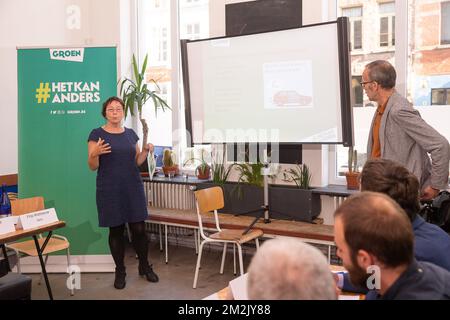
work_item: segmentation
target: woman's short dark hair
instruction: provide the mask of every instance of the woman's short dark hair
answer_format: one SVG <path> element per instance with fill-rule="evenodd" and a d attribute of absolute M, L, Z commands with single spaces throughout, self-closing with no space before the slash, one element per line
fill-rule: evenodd
<path fill-rule="evenodd" d="M 103 103 L 102 108 L 102 112 L 101 112 L 103 117 L 106 118 L 106 109 L 109 104 L 114 101 L 116 101 L 120 103 L 122 107 L 122 108 L 125 112 L 125 105 L 122 99 L 116 96 L 111 96 L 113 97 L 110 97 Z"/>
<path fill-rule="evenodd" d="M 368 76 L 370 81 L 374 81 L 378 83 L 382 88 L 389 89 L 395 87 L 396 81 L 396 73 L 395 69 L 388 61 L 382 60 L 376 60 L 366 65 L 366 69 L 368 70 Z"/>
<path fill-rule="evenodd" d="M 383 193 L 389 196 L 399 204 L 403 208 L 412 222 L 415 218 L 420 208 L 419 196 L 420 188 L 419 181 L 415 175 L 408 171 L 405 167 L 398 163 L 387 159 L 371 159 L 366 162 L 361 173 L 361 191 L 371 191 Z"/>

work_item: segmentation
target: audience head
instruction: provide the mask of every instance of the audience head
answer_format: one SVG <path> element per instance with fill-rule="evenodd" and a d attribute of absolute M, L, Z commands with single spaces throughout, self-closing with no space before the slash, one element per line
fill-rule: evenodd
<path fill-rule="evenodd" d="M 351 282 L 356 286 L 366 288 L 368 279 L 372 274 L 368 268 L 375 265 L 381 268 L 393 268 L 408 265 L 413 261 L 413 232 L 411 224 L 404 210 L 394 201 L 384 194 L 372 192 L 361 192 L 348 198 L 335 212 L 335 241 L 337 248 L 337 254 L 343 261 L 343 265 L 349 272 Z"/>
<path fill-rule="evenodd" d="M 371 191 L 383 193 L 389 196 L 403 208 L 411 221 L 413 221 L 420 209 L 419 195 L 420 187 L 417 177 L 400 164 L 390 160 L 384 159 L 373 159 L 366 162 L 361 173 L 361 191 Z"/>
<path fill-rule="evenodd" d="M 365 71 L 367 74 L 367 81 L 373 81 L 377 83 L 384 89 L 391 89 L 395 87 L 396 81 L 396 73 L 395 69 L 388 61 L 382 60 L 377 60 L 369 63 L 365 66 Z"/>
<path fill-rule="evenodd" d="M 248 293 L 249 299 L 262 300 L 325 300 L 336 299 L 335 282 L 330 271 L 326 258 L 318 249 L 297 239 L 283 238 L 278 238 L 271 240 L 267 240 L 256 253 L 252 260 L 248 270 Z"/>

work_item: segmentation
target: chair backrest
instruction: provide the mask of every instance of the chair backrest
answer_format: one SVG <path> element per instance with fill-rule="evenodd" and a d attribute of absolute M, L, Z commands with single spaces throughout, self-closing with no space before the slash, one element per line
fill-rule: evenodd
<path fill-rule="evenodd" d="M 45 209 L 44 205 L 44 201 L 43 197 L 31 197 L 33 198 L 16 199 L 18 200 L 11 201 L 11 209 L 12 215 L 16 215 L 15 216 L 24 214 Z"/>
<path fill-rule="evenodd" d="M 206 213 L 213 211 L 216 225 L 216 227 L 220 232 L 220 225 L 218 217 L 217 210 L 224 207 L 224 202 L 223 191 L 221 187 L 215 186 L 217 187 L 213 187 L 196 191 L 194 193 L 196 199 L 198 222 L 201 235 L 205 238 L 203 227 L 202 218 L 201 214 Z"/>
<path fill-rule="evenodd" d="M 194 192 L 197 202 L 200 213 L 205 213 L 220 209 L 224 207 L 224 202 L 223 191 L 221 187 L 218 186 L 196 191 Z"/>

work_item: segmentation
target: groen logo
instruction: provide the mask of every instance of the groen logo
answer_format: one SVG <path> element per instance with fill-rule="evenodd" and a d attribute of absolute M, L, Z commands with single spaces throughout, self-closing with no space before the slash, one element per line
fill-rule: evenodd
<path fill-rule="evenodd" d="M 60 60 L 78 62 L 83 62 L 84 54 L 84 48 L 63 48 L 59 49 L 49 49 L 50 53 L 50 58 L 53 60 Z"/>
<path fill-rule="evenodd" d="M 81 51 L 79 50 L 56 50 L 52 52 L 52 56 L 56 58 L 57 57 L 61 57 L 63 58 L 68 57 L 72 57 L 81 56 Z"/>
<path fill-rule="evenodd" d="M 50 98 L 50 92 L 49 83 L 43 83 L 41 82 L 39 87 L 36 90 L 36 95 L 37 103 L 47 103 L 47 99 Z"/>

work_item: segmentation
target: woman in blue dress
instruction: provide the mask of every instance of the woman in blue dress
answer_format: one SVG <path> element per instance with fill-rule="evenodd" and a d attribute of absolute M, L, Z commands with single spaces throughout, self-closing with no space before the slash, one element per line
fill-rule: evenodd
<path fill-rule="evenodd" d="M 153 149 L 153 145 L 143 142 L 143 150 L 141 151 L 137 143 L 139 139 L 133 129 L 125 128 L 122 124 L 124 117 L 124 103 L 119 97 L 111 97 L 103 103 L 102 114 L 107 123 L 101 127 L 92 130 L 88 139 L 88 165 L 91 170 L 97 170 L 96 191 L 96 200 L 100 227 L 109 227 L 109 246 L 116 266 L 114 288 L 123 289 L 126 283 L 125 279 L 126 275 L 124 261 L 125 248 L 124 237 L 124 230 L 126 222 L 131 232 L 132 243 L 138 256 L 139 262 L 139 274 L 146 277 L 149 282 L 158 282 L 158 276 L 153 272 L 152 267 L 148 262 L 148 243 L 145 228 L 145 221 L 148 216 L 144 190 L 138 167 L 145 161 L 149 152 Z"/>

